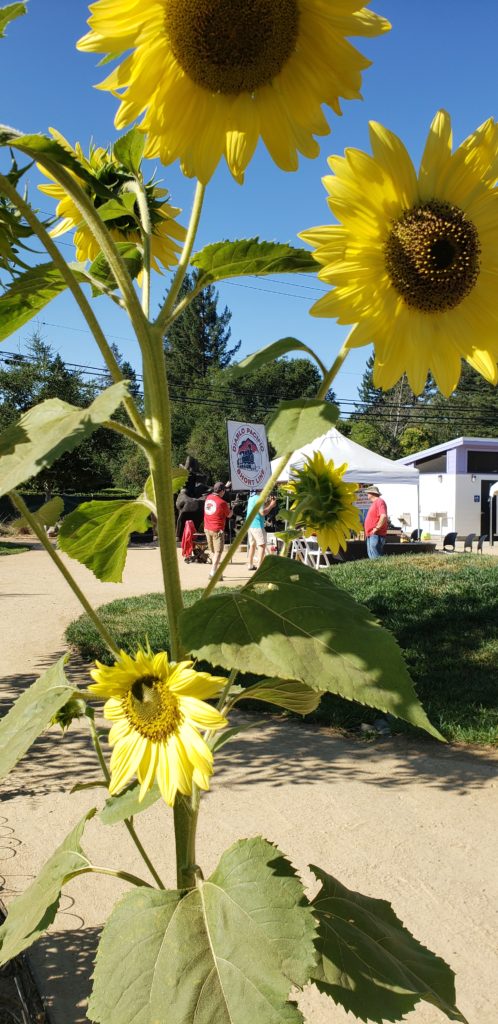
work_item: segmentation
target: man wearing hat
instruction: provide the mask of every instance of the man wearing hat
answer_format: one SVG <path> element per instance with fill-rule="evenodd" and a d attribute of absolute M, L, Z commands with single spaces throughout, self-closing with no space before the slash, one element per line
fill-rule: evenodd
<path fill-rule="evenodd" d="M 387 507 L 377 486 L 374 485 L 366 488 L 367 496 L 371 504 L 365 519 L 364 527 L 365 531 L 368 557 L 372 559 L 380 557 L 383 553 L 384 545 L 388 527 L 388 522 Z"/>
<path fill-rule="evenodd" d="M 212 569 L 209 575 L 212 579 L 217 569 L 224 549 L 224 537 L 226 520 L 231 517 L 232 511 L 224 498 L 226 486 L 223 482 L 219 481 L 214 484 L 211 493 L 206 496 L 204 507 L 204 530 L 206 535 L 208 550 L 212 557 Z"/>

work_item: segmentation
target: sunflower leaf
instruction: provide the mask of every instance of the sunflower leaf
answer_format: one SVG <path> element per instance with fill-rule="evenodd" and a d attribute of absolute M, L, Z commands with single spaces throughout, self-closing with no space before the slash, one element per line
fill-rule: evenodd
<path fill-rule="evenodd" d="M 239 363 L 232 366 L 228 367 L 226 372 L 233 378 L 237 378 L 272 362 L 276 359 L 294 351 L 302 351 L 307 353 L 316 359 L 316 356 L 312 349 L 304 343 L 293 337 L 285 337 L 248 356 Z"/>
<path fill-rule="evenodd" d="M 58 539 L 59 546 L 64 552 L 90 569 L 98 579 L 104 582 L 121 582 L 126 559 L 129 540 L 132 532 L 145 533 L 149 527 L 150 508 L 139 500 L 113 500 L 105 501 L 98 500 L 82 503 L 63 520 Z"/>
<path fill-rule="evenodd" d="M 308 980 L 315 961 L 314 941 L 315 921 L 304 899 L 303 888 L 291 865 L 276 847 L 261 838 L 240 841 L 223 854 L 213 875 L 188 892 L 140 890 L 130 893 L 117 905 L 104 928 L 96 962 L 93 991 L 88 1010 L 89 1019 L 100 1024 L 189 1024 L 211 1021 L 222 1024 L 297 1024 L 304 1019 L 294 1003 L 287 1001 L 293 984 L 301 986 Z"/>
<path fill-rule="evenodd" d="M 141 253 L 136 244 L 132 242 L 117 242 L 116 246 L 119 253 L 126 266 L 131 277 L 136 278 L 142 269 L 143 263 L 143 258 Z M 101 252 L 92 263 L 89 269 L 90 275 L 107 288 L 114 289 L 117 287 L 114 277 L 107 261 L 104 255 Z"/>
<path fill-rule="evenodd" d="M 302 715 L 311 714 L 318 706 L 322 696 L 321 692 L 313 689 L 302 682 L 297 680 L 274 679 L 264 679 L 250 687 L 245 688 L 237 698 L 237 703 L 244 699 L 255 699 L 287 709 Z"/>
<path fill-rule="evenodd" d="M 140 783 L 135 781 L 118 795 L 109 797 L 99 815 L 101 821 L 106 825 L 112 825 L 135 816 L 149 808 L 162 797 L 156 781 L 141 801 L 139 801 Z"/>
<path fill-rule="evenodd" d="M 64 501 L 60 496 L 56 496 L 41 505 L 33 515 L 40 526 L 46 527 L 50 527 L 55 525 L 59 519 L 64 509 Z M 12 525 L 17 529 L 19 529 L 28 525 L 24 517 L 20 516 Z"/>
<path fill-rule="evenodd" d="M 115 220 L 124 217 L 134 216 L 136 197 L 132 192 L 124 193 L 119 197 L 115 197 L 102 204 L 98 209 L 98 213 L 101 219 L 105 222 L 111 220 Z"/>
<path fill-rule="evenodd" d="M 26 14 L 27 8 L 25 3 L 19 2 L 8 5 L 5 7 L 0 8 L 0 39 L 5 37 L 5 29 L 10 22 L 22 15 Z"/>
<path fill-rule="evenodd" d="M 25 892 L 10 903 L 8 916 L 0 929 L 0 967 L 30 946 L 43 934 L 54 919 L 58 909 L 62 885 L 89 862 L 80 847 L 80 840 L 87 822 L 96 812 L 93 807 L 81 820 L 45 864 L 38 876 Z"/>
<path fill-rule="evenodd" d="M 258 237 L 233 241 L 226 240 L 211 244 L 195 254 L 191 262 L 199 271 L 197 283 L 204 285 L 228 278 L 249 275 L 262 275 L 278 273 L 304 273 L 317 271 L 317 263 L 309 251 L 280 243 L 260 241 Z"/>
<path fill-rule="evenodd" d="M 36 739 L 50 724 L 52 717 L 74 695 L 74 687 L 68 683 L 64 670 L 67 654 L 41 676 L 26 690 L 18 698 L 9 711 L 0 721 L 0 778 L 4 778 L 24 755 Z"/>
<path fill-rule="evenodd" d="M 127 382 L 119 382 L 106 389 L 86 408 L 76 407 L 56 398 L 47 400 L 29 410 L 0 434 L 0 496 L 15 489 L 19 484 L 35 476 L 45 468 L 52 465 L 63 453 L 72 450 L 98 428 L 117 409 L 127 392 Z"/>
<path fill-rule="evenodd" d="M 44 162 L 43 158 L 47 158 L 51 163 L 58 164 L 70 170 L 81 179 L 87 181 L 102 194 L 109 197 L 111 194 L 107 188 L 100 186 L 98 182 L 85 168 L 77 158 L 74 152 L 55 139 L 41 134 L 34 134 L 26 135 L 9 126 L 0 125 L 0 145 L 18 149 L 34 159 Z"/>
<path fill-rule="evenodd" d="M 400 649 L 391 633 L 382 627 L 366 608 L 333 584 L 328 577 L 301 563 L 268 555 L 258 572 L 240 591 L 213 595 L 182 611 L 180 623 L 184 647 L 200 659 L 227 669 L 285 679 L 297 679 L 317 691 L 328 691 L 392 714 L 442 739 L 427 717 L 417 697 Z"/>
<path fill-rule="evenodd" d="M 54 298 L 66 289 L 67 285 L 60 272 L 51 261 L 33 267 L 17 276 L 15 280 L 0 296 L 0 342 L 6 339 L 34 317 Z"/>
<path fill-rule="evenodd" d="M 136 128 L 133 128 L 114 143 L 113 150 L 113 154 L 116 160 L 117 160 L 134 175 L 139 175 L 145 144 L 145 134 Z"/>
<path fill-rule="evenodd" d="M 293 451 L 314 440 L 336 423 L 339 416 L 339 409 L 335 404 L 315 399 L 299 399 L 301 400 L 282 401 L 275 412 L 270 418 L 267 425 L 268 436 L 277 453 L 288 451 Z"/>
<path fill-rule="evenodd" d="M 371 898 L 350 890 L 324 871 L 312 865 L 311 869 L 323 886 L 312 902 L 319 925 L 317 948 L 320 958 L 317 969 L 311 975 L 319 990 L 330 996 L 358 1019 L 377 1022 L 402 1020 L 421 999 L 437 1007 L 450 1019 L 467 1023 L 455 1004 L 454 974 L 446 963 L 418 942 L 403 925 L 387 901 Z"/>

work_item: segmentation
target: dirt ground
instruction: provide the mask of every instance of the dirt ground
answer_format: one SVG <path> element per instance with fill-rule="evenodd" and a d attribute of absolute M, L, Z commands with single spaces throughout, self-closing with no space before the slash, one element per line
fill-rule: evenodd
<path fill-rule="evenodd" d="M 458 1005 L 471 1024 L 498 1024 L 498 875 L 495 858 L 498 845 L 498 752 L 445 747 L 432 742 L 387 738 L 372 744 L 273 717 L 264 726 L 246 733 L 219 753 L 213 787 L 202 807 L 198 857 L 205 874 L 213 868 L 223 850 L 239 837 L 262 834 L 279 845 L 311 886 L 308 863 L 316 863 L 354 890 L 390 900 L 399 917 L 421 941 L 447 960 L 456 972 Z M 98 777 L 92 750 L 82 729 L 75 723 L 64 740 L 59 730 L 50 729 L 3 784 L 0 814 L 0 872 L 5 902 L 26 886 L 87 808 L 104 802 L 100 789 L 69 794 L 72 784 Z M 0 630 L 3 676 L 0 697 L 3 711 L 18 693 L 64 651 L 64 627 L 80 613 L 78 603 L 43 551 L 36 550 L 0 560 Z M 106 877 L 86 876 L 67 885 L 52 931 L 31 951 L 31 962 L 54 1024 L 83 1024 L 98 933 L 116 898 L 126 890 L 122 883 Z M 123 585 L 101 584 L 77 563 L 70 564 L 85 593 L 98 603 L 160 589 L 160 565 L 156 547 L 130 549 Z M 124 827 L 115 825 L 112 834 L 96 818 L 89 823 L 82 845 L 94 863 L 144 872 Z M 135 820 L 140 836 L 166 882 L 174 886 L 172 819 L 169 810 L 158 804 Z M 345 1024 L 354 1018 L 311 990 L 299 998 L 308 1024 Z M 447 1018 L 423 1002 L 407 1019 L 411 1024 L 440 1024 Z M 180 563 L 184 587 L 202 586 L 209 568 Z M 240 584 L 247 576 L 242 560 L 229 567 L 225 580 Z"/>

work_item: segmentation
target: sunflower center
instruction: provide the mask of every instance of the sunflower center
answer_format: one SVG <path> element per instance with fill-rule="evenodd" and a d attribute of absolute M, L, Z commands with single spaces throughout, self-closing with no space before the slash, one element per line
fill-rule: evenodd
<path fill-rule="evenodd" d="M 299 19 L 298 0 L 165 0 L 165 26 L 172 51 L 182 70 L 198 85 L 210 92 L 229 94 L 252 92 L 271 82 L 282 70 L 294 51 L 298 37 Z"/>
<path fill-rule="evenodd" d="M 134 729 L 142 736 L 154 742 L 165 742 L 172 734 L 176 733 L 183 720 L 177 697 L 168 688 L 166 683 L 151 676 L 144 676 L 134 682 L 130 690 L 123 701 L 123 707 L 127 718 Z"/>
<path fill-rule="evenodd" d="M 477 229 L 459 208 L 443 202 L 432 201 L 405 212 L 393 225 L 385 247 L 385 257 L 386 269 L 395 288 L 409 306 L 421 312 L 434 313 L 444 312 L 454 308 L 470 293 L 478 278 L 480 267 L 480 247 Z"/>

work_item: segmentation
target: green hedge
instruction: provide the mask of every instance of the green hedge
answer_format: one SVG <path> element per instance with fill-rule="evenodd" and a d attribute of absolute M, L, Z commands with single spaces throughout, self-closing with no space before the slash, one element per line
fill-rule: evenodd
<path fill-rule="evenodd" d="M 403 650 L 419 696 L 432 721 L 449 740 L 471 743 L 492 743 L 498 741 L 498 561 L 492 557 L 456 554 L 441 556 L 402 556 L 346 563 L 326 570 L 332 580 L 363 603 L 394 633 Z M 120 646 L 131 651 L 148 636 L 152 649 L 168 648 L 169 634 L 163 595 L 151 594 L 143 597 L 119 600 L 105 605 L 101 611 L 103 619 Z M 375 711 L 328 694 L 310 719 L 325 725 L 349 729 L 374 721 L 379 715 Z M 68 628 L 66 635 L 69 642 L 77 648 L 85 659 L 98 659 L 109 663 L 112 659 L 90 622 L 83 616 Z M 194 603 L 201 591 L 188 591 L 183 595 L 187 604 Z"/>

